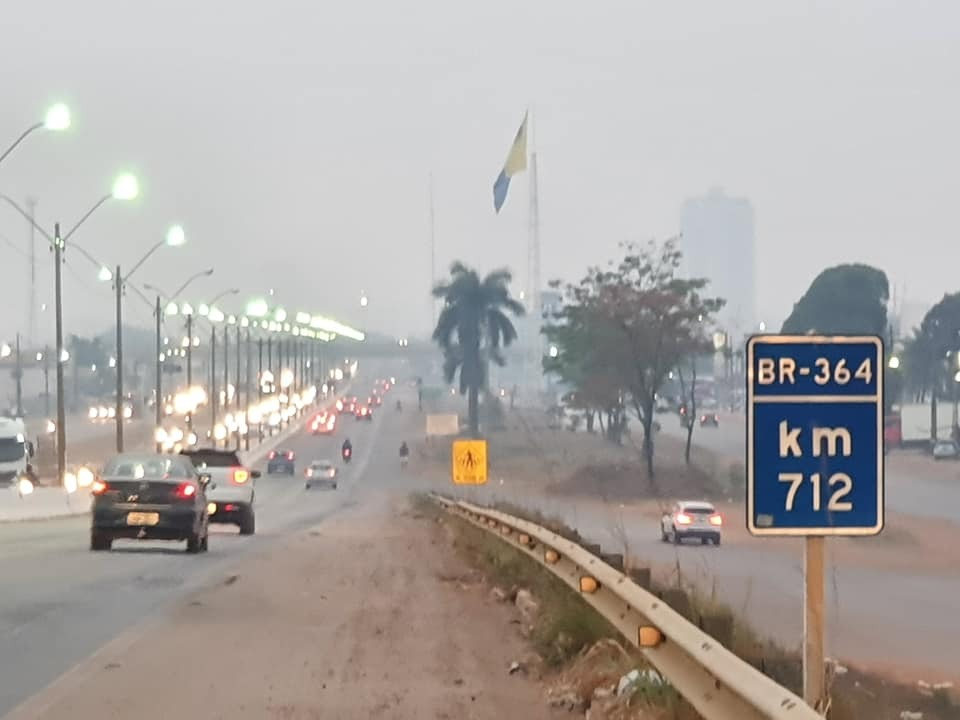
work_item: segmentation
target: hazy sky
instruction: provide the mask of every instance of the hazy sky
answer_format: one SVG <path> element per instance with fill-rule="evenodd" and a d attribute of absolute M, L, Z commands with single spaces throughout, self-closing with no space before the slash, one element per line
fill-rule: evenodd
<path fill-rule="evenodd" d="M 344 321 L 404 335 L 429 324 L 428 176 L 434 173 L 438 272 L 457 257 L 486 268 L 508 264 L 522 282 L 526 271 L 526 176 L 517 179 L 501 216 L 493 213 L 491 188 L 525 108 L 532 107 L 540 162 L 543 277 L 578 278 L 586 266 L 613 257 L 618 241 L 672 235 L 683 199 L 718 186 L 755 204 L 758 240 L 758 315 L 778 322 L 822 266 L 848 260 L 878 264 L 913 300 L 933 299 L 960 286 L 953 260 L 960 227 L 956 200 L 960 118 L 960 2 L 916 0 L 624 2 L 556 0 L 273 2 L 76 0 L 9 2 L 0 16 L 0 145 L 5 146 L 54 99 L 70 103 L 75 123 L 68 135 L 35 134 L 0 167 L 0 193 L 37 197 L 40 221 L 72 223 L 107 189 L 116 170 L 130 168 L 142 178 L 143 197 L 132 206 L 109 203 L 76 235 L 76 241 L 105 262 L 131 265 L 173 220 L 187 228 L 189 246 L 160 252 L 136 276 L 171 290 L 195 270 L 215 265 L 215 276 L 189 296 L 197 302 L 232 286 L 249 298 L 273 287 L 286 307 L 326 312 Z M 26 231 L 14 212 L 0 206 L 0 253 L 8 302 L 0 327 L 5 336 L 26 328 Z M 112 297 L 80 255 L 72 252 L 65 282 L 67 331 L 86 332 L 111 325 Z M 38 302 L 50 302 L 53 284 L 49 253 L 39 251 Z M 149 312 L 135 296 L 125 303 L 133 320 L 149 322 Z M 52 337 L 50 312 L 40 315 L 38 333 Z M 365 312 L 358 306 L 362 289 L 371 297 Z"/>

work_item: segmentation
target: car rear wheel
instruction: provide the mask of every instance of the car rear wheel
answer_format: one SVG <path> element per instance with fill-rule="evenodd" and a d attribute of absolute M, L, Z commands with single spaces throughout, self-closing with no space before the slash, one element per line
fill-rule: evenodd
<path fill-rule="evenodd" d="M 239 531 L 241 535 L 251 535 L 255 534 L 255 514 L 253 508 L 249 506 L 242 508 L 239 525 Z"/>
<path fill-rule="evenodd" d="M 91 534 L 90 551 L 109 551 L 112 547 L 112 538 L 108 535 L 102 532 L 96 531 L 92 531 Z"/>
<path fill-rule="evenodd" d="M 203 549 L 203 538 L 198 534 L 194 534 L 187 539 L 186 552 L 192 554 L 200 553 Z"/>
<path fill-rule="evenodd" d="M 308 481 L 306 484 L 305 482 L 305 489 L 307 490 L 311 489 L 311 485 Z"/>

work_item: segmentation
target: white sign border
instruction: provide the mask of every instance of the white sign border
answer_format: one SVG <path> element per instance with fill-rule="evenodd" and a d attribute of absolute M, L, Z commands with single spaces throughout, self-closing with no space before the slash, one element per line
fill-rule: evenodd
<path fill-rule="evenodd" d="M 885 357 L 882 337 L 874 335 L 842 336 L 757 334 L 749 337 L 746 344 L 746 487 L 747 491 L 746 514 L 748 532 L 754 536 L 806 537 L 811 536 L 832 536 L 860 537 L 880 535 L 885 524 L 884 387 Z M 873 344 L 876 350 L 877 394 L 879 398 L 877 405 L 877 524 L 871 527 L 843 528 L 830 527 L 810 528 L 761 528 L 754 525 L 754 495 L 755 491 L 754 454 L 754 402 L 753 383 L 754 347 L 756 343 L 773 344 L 806 344 L 810 345 L 865 344 Z"/>

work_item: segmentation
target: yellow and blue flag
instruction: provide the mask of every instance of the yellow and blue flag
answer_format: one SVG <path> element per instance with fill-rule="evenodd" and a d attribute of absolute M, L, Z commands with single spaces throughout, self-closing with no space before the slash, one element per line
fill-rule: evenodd
<path fill-rule="evenodd" d="M 506 199 L 511 177 L 527 169 L 527 115 L 526 113 L 518 130 L 504 165 L 493 186 L 494 206 L 495 210 L 498 214 Z"/>

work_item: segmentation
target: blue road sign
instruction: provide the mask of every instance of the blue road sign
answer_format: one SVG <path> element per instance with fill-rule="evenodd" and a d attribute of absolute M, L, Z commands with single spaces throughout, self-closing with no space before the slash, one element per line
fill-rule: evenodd
<path fill-rule="evenodd" d="M 878 336 L 805 336 L 757 335 L 747 341 L 747 525 L 753 535 L 827 536 L 879 534 L 884 522 L 883 381 L 883 343 Z"/>

